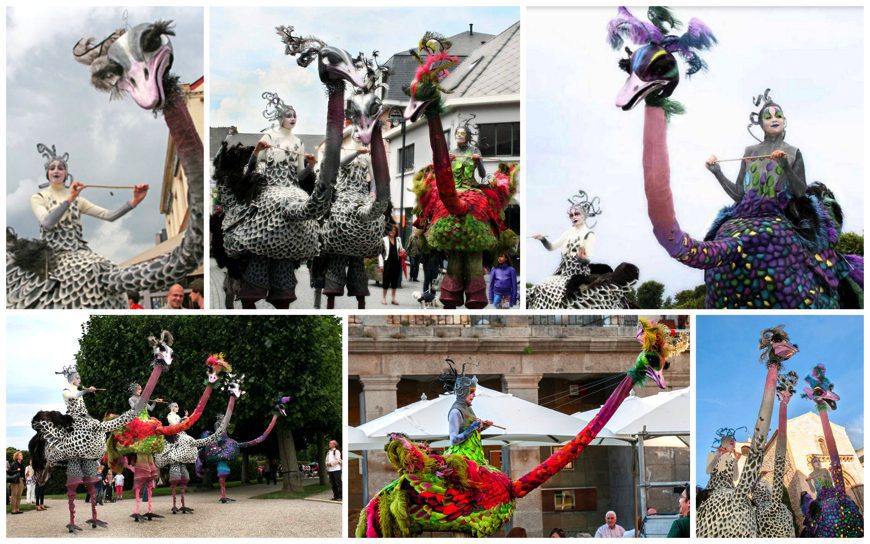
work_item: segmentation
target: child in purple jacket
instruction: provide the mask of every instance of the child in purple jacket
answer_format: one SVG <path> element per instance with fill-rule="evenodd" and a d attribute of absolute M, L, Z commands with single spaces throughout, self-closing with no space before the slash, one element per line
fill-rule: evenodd
<path fill-rule="evenodd" d="M 516 271 L 510 263 L 507 255 L 503 254 L 498 257 L 498 264 L 492 268 L 490 275 L 489 290 L 489 301 L 497 308 L 510 308 L 518 303 L 518 296 Z"/>

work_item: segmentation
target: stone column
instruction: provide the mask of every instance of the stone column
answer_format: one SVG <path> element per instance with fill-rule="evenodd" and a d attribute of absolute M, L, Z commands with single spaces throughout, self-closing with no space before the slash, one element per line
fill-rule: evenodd
<path fill-rule="evenodd" d="M 517 506 L 512 521 L 512 527 L 524 527 L 530 537 L 541 537 L 543 530 L 542 505 L 541 493 L 540 488 L 517 501 Z M 542 374 L 506 374 L 502 376 L 503 392 L 511 394 L 518 398 L 537 404 L 539 383 L 542 378 Z M 518 479 L 540 464 L 540 447 L 514 447 L 510 447 L 510 475 L 512 480 Z"/>
<path fill-rule="evenodd" d="M 363 389 L 364 417 L 364 422 L 372 421 L 397 409 L 397 385 L 402 376 L 396 375 L 361 375 L 359 379 Z M 368 496 L 371 498 L 387 484 L 395 479 L 396 472 L 387 461 L 385 453 L 381 450 L 368 450 L 367 455 L 368 487 Z"/>

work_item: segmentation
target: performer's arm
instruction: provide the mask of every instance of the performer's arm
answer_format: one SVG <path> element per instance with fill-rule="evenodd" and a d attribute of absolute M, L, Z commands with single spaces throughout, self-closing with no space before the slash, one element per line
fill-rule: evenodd
<path fill-rule="evenodd" d="M 783 169 L 787 179 L 790 191 L 794 197 L 801 197 L 806 193 L 807 185 L 806 181 L 804 164 L 800 150 L 797 149 L 794 163 L 790 164 L 787 156 L 779 160 L 778 163 Z"/>
<path fill-rule="evenodd" d="M 40 226 L 45 229 L 51 229 L 55 227 L 63 215 L 70 208 L 70 201 L 64 201 L 57 205 L 53 209 L 49 210 L 45 199 L 41 194 L 36 194 L 31 197 L 31 208 Z"/>
<path fill-rule="evenodd" d="M 99 219 L 112 222 L 127 214 L 127 213 L 135 208 L 131 201 L 124 202 L 121 206 L 114 210 L 110 211 L 102 207 L 92 203 L 83 197 L 79 197 L 79 209 L 82 214 L 98 218 Z"/>
<path fill-rule="evenodd" d="M 463 418 L 460 410 L 452 409 L 448 416 L 450 439 L 451 445 L 455 445 L 465 441 L 476 431 L 480 428 L 481 424 L 480 421 L 476 420 L 463 432 L 458 431 L 460 430 Z"/>

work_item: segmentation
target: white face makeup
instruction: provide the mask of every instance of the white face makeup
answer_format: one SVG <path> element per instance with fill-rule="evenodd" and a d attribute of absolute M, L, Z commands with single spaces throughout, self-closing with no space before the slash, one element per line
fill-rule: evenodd
<path fill-rule="evenodd" d="M 777 106 L 770 106 L 761 113 L 761 127 L 765 134 L 774 135 L 780 134 L 785 130 L 786 120 L 782 111 Z"/>
<path fill-rule="evenodd" d="M 54 160 L 48 165 L 47 174 L 48 180 L 53 184 L 63 184 L 67 177 L 67 169 L 65 164 L 58 160 Z"/>
<path fill-rule="evenodd" d="M 286 129 L 291 129 L 295 127 L 297 120 L 296 114 L 294 110 L 289 110 L 285 115 L 282 121 L 282 127 Z"/>
<path fill-rule="evenodd" d="M 455 134 L 455 137 L 457 145 L 465 145 L 467 142 L 467 131 L 464 129 L 458 129 Z"/>
<path fill-rule="evenodd" d="M 569 211 L 568 215 L 572 225 L 577 226 L 581 224 L 585 221 L 585 216 L 580 209 L 574 208 Z"/>

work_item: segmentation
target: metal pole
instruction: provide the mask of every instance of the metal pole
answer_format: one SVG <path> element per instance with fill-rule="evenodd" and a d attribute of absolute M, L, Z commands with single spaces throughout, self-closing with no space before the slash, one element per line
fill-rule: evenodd
<path fill-rule="evenodd" d="M 404 238 L 404 232 L 405 228 L 404 221 L 404 201 L 405 179 L 405 162 L 407 150 L 406 147 L 406 122 L 403 116 L 401 128 L 402 134 L 402 157 L 401 174 L 400 197 L 400 204 L 399 221 L 400 233 Z"/>
<path fill-rule="evenodd" d="M 632 470 L 633 490 L 634 488 L 633 497 L 634 517 L 633 519 L 635 527 L 634 538 L 640 538 L 642 528 L 642 524 L 637 523 L 638 517 L 638 494 L 639 488 L 637 484 L 638 468 L 637 457 L 632 464 Z M 636 441 L 634 445 L 636 456 L 637 454 L 638 445 Z"/>
<path fill-rule="evenodd" d="M 644 448 L 644 435 L 646 431 L 646 427 L 644 427 L 643 432 L 638 435 L 638 449 L 639 485 L 640 507 L 639 509 L 641 514 L 645 517 L 647 508 L 646 503 L 645 471 Z"/>
<path fill-rule="evenodd" d="M 510 447 L 506 445 L 501 447 L 501 465 L 502 472 L 512 479 L 511 473 L 510 462 Z M 509 532 L 512 528 L 512 516 L 507 522 L 504 529 L 505 533 Z"/>
<path fill-rule="evenodd" d="M 362 493 L 363 499 L 362 503 L 364 507 L 369 503 L 368 482 L 367 459 L 367 450 L 363 450 L 360 461 L 362 481 Z M 360 400 L 360 413 L 362 422 L 365 423 L 366 418 L 365 416 L 366 412 L 365 397 L 364 392 L 360 392 L 359 396 Z"/>

